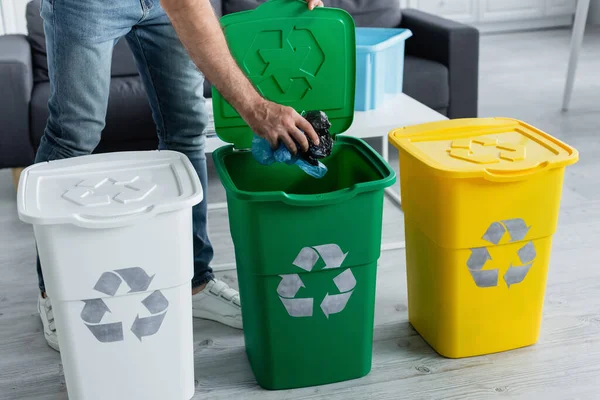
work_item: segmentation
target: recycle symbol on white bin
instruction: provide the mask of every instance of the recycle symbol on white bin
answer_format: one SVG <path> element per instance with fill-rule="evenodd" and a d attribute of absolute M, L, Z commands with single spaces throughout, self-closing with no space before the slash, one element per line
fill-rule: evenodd
<path fill-rule="evenodd" d="M 471 254 L 467 262 L 468 269 L 476 285 L 482 288 L 495 287 L 498 285 L 499 273 L 499 269 L 494 269 L 484 270 L 483 268 L 488 260 L 493 260 L 487 247 L 471 248 Z M 499 245 L 500 241 L 505 237 L 508 231 L 508 243 L 520 242 L 525 239 L 530 229 L 523 219 L 517 218 L 495 222 L 489 226 L 482 238 L 495 246 Z M 533 241 L 529 241 L 517 251 L 518 256 L 520 261 L 520 265 L 514 265 L 510 264 L 503 277 L 508 289 L 512 285 L 521 283 L 526 277 L 530 270 L 537 255 Z"/>
<path fill-rule="evenodd" d="M 98 341 L 105 343 L 124 341 L 123 322 L 102 323 L 103 318 L 106 313 L 111 311 L 101 298 L 82 300 L 85 304 L 80 315 L 84 323 Z M 144 269 L 136 267 L 103 272 L 93 289 L 109 296 L 115 295 L 124 280 L 130 289 L 129 293 L 143 292 L 147 290 L 154 276 L 149 276 Z M 169 303 L 160 290 L 156 290 L 140 302 L 152 315 L 140 318 L 138 313 L 130 329 L 141 342 L 143 337 L 152 336 L 158 332 L 163 322 Z"/>
<path fill-rule="evenodd" d="M 305 287 L 303 282 L 298 274 L 279 275 L 282 279 L 278 286 L 277 291 L 278 295 L 289 315 L 293 317 L 313 317 L 313 312 L 314 298 L 294 298 L 301 287 Z M 314 267 L 321 258 L 325 263 L 324 270 L 341 268 L 343 262 L 348 254 L 343 252 L 339 246 L 335 244 L 324 245 L 311 247 L 304 247 L 300 252 L 293 263 L 296 266 L 310 273 Z M 319 306 L 327 319 L 332 314 L 336 314 L 342 312 L 345 308 L 357 283 L 351 269 L 347 269 L 332 279 L 340 293 L 336 294 L 327 293 Z"/>

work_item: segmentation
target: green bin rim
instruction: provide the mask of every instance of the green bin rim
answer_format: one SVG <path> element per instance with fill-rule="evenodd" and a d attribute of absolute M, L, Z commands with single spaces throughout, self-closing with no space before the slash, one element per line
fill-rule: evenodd
<path fill-rule="evenodd" d="M 396 181 L 396 173 L 384 159 L 364 141 L 358 138 L 338 134 L 336 138 L 336 143 L 351 145 L 363 155 L 377 170 L 384 177 L 374 181 L 358 183 L 347 188 L 320 194 L 289 194 L 283 191 L 251 192 L 238 189 L 227 171 L 225 160 L 227 156 L 240 151 L 235 149 L 233 145 L 222 146 L 213 153 L 213 158 L 220 180 L 228 195 L 240 200 L 252 202 L 280 202 L 295 206 L 325 206 L 348 200 L 361 193 L 382 190 L 393 185 Z"/>

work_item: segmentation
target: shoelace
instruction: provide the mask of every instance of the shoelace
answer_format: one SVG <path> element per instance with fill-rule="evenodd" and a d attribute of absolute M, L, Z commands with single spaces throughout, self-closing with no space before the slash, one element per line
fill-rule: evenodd
<path fill-rule="evenodd" d="M 56 332 L 55 323 L 52 309 L 52 305 L 49 299 L 50 298 L 45 298 L 43 304 L 45 313 L 49 323 L 49 328 L 52 332 Z"/>
<path fill-rule="evenodd" d="M 241 306 L 239 295 L 235 290 L 231 288 L 224 282 L 216 280 L 213 280 L 214 284 L 212 286 L 209 290 L 213 295 L 220 297 L 229 302 L 231 302 L 235 305 L 239 307 Z"/>

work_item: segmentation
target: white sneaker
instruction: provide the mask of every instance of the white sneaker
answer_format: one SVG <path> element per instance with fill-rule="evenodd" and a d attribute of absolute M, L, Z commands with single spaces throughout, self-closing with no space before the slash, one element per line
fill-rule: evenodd
<path fill-rule="evenodd" d="M 192 301 L 193 317 L 212 320 L 237 329 L 242 329 L 242 319 L 240 298 L 238 292 L 228 286 L 225 282 L 216 279 L 212 279 L 201 292 L 192 297 Z"/>
<path fill-rule="evenodd" d="M 43 298 L 40 293 L 38 300 L 38 310 L 43 326 L 44 335 L 47 342 L 50 347 L 57 351 L 60 351 L 53 313 L 51 301 L 50 301 L 49 297 Z"/>

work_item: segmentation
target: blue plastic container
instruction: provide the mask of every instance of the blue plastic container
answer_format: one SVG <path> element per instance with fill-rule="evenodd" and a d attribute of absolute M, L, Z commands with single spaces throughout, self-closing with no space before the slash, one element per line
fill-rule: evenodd
<path fill-rule="evenodd" d="M 412 32 L 407 29 L 381 28 L 356 28 L 356 51 L 357 55 L 356 64 L 357 77 L 356 78 L 355 111 L 364 111 L 377 108 L 384 100 L 386 94 L 396 94 L 402 92 L 405 48 L 405 40 L 412 36 Z"/>

